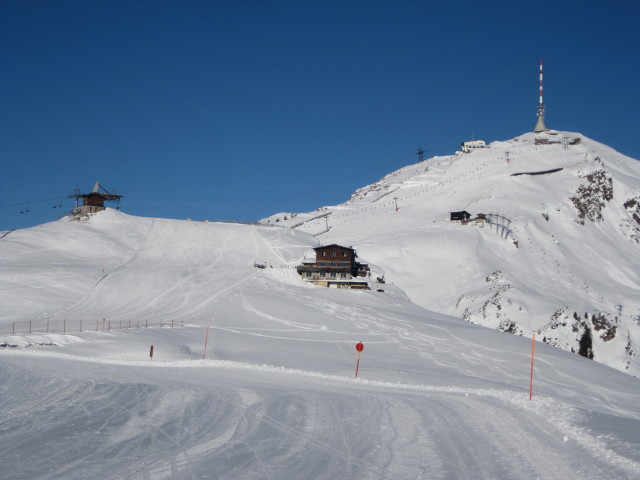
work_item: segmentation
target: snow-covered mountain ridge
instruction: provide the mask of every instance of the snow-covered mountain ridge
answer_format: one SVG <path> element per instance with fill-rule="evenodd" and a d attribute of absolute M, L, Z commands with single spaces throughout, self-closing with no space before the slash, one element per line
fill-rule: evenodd
<path fill-rule="evenodd" d="M 497 141 L 471 153 L 437 157 L 401 168 L 373 184 L 357 189 L 346 203 L 307 213 L 280 213 L 262 221 L 314 234 L 323 244 L 338 243 L 355 246 L 360 256 L 384 269 L 386 281 L 398 285 L 419 306 L 511 333 L 526 335 L 535 332 L 544 342 L 581 354 L 639 377 L 640 371 L 640 163 L 578 133 L 550 131 L 544 134 L 528 133 L 507 141 Z M 471 213 L 472 221 L 465 225 L 450 222 L 449 212 L 463 210 Z"/>
<path fill-rule="evenodd" d="M 507 266 L 493 262 L 497 252 L 507 259 L 515 252 L 528 251 L 520 235 L 518 248 L 508 225 L 467 227 L 418 217 L 423 207 L 413 209 L 418 225 L 402 219 L 407 204 L 420 198 L 396 193 L 376 204 L 403 197 L 405 206 L 382 217 L 362 199 L 361 211 L 349 212 L 350 205 L 314 212 L 319 230 L 333 225 L 333 215 L 356 218 L 360 243 L 353 244 L 372 269 L 372 291 L 317 288 L 304 282 L 294 268 L 322 239 L 294 228 L 142 218 L 109 209 L 79 221 L 68 218 L 31 228 L 0 234 L 0 446 L 3 479 L 102 478 L 160 479 L 329 478 L 339 480 L 396 478 L 461 479 L 628 479 L 640 476 L 640 384 L 636 378 L 549 345 L 538 344 L 532 369 L 532 340 L 496 331 L 425 309 L 410 300 L 397 279 L 418 284 L 426 277 L 411 264 L 428 251 L 436 269 L 438 260 L 462 271 L 477 256 L 489 272 L 481 284 L 504 300 L 523 287 Z M 433 280 L 429 287 L 467 302 L 448 283 Z M 365 344 L 358 378 L 354 378 L 357 341 Z M 386 231 L 384 222 L 397 221 L 395 230 Z M 375 278 L 386 274 L 387 284 L 375 285 Z M 530 372 L 534 372 L 533 397 L 529 389 Z M 445 268 L 437 275 L 458 278 Z M 533 302 L 525 305 L 529 312 L 541 307 Z M 454 257 L 445 242 L 454 242 Z M 419 182 L 408 193 L 419 193 Z M 386 265 L 372 261 L 376 254 Z"/>

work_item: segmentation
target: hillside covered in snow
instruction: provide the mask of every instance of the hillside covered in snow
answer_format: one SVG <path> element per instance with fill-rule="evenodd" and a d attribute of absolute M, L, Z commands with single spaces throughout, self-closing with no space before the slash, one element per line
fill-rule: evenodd
<path fill-rule="evenodd" d="M 336 243 L 355 246 L 360 256 L 378 266 L 385 280 L 399 286 L 413 302 L 422 307 L 509 333 L 528 336 L 534 331 L 543 342 L 577 353 L 636 376 L 640 374 L 640 163 L 578 133 L 552 131 L 541 134 L 528 133 L 508 141 L 499 141 L 465 154 L 436 157 L 397 170 L 374 184 L 358 189 L 346 203 L 303 214 L 283 213 L 264 219 L 263 223 L 281 225 L 312 234 L 323 244 Z M 450 212 L 468 211 L 471 221 L 465 224 L 451 222 Z"/>
<path fill-rule="evenodd" d="M 636 162 L 577 134 L 559 133 L 548 141 L 569 137 L 571 145 L 537 145 L 530 134 L 471 153 L 439 157 L 406 167 L 357 192 L 345 204 L 303 214 L 280 214 L 263 221 L 274 226 L 138 218 L 113 210 L 0 234 L 0 461 L 2 478 L 59 479 L 298 479 L 631 479 L 640 477 L 640 384 L 638 376 L 638 168 Z M 307 284 L 294 268 L 320 244 L 352 245 L 371 269 L 370 290 L 328 289 Z M 469 211 L 474 224 L 451 223 L 449 213 Z M 577 354 L 590 331 L 593 361 Z M 534 376 L 530 399 L 531 333 L 536 333 Z M 357 342 L 365 344 L 355 379 Z"/>

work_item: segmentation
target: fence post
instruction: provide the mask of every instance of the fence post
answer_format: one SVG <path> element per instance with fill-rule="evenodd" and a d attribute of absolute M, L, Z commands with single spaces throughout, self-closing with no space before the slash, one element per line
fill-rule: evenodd
<path fill-rule="evenodd" d="M 63 334 L 66 334 L 66 319 L 63 319 Z"/>
<path fill-rule="evenodd" d="M 171 328 L 173 328 L 173 324 L 174 322 L 172 318 L 171 323 Z"/>
<path fill-rule="evenodd" d="M 119 330 L 123 329 L 122 328 L 122 323 L 120 319 L 119 324 Z"/>
<path fill-rule="evenodd" d="M 96 323 L 96 332 L 98 332 L 99 321 L 97 318 Z"/>
<path fill-rule="evenodd" d="M 128 324 L 128 329 L 131 329 L 131 322 L 129 319 Z"/>
<path fill-rule="evenodd" d="M 83 320 L 81 318 L 80 323 L 80 332 L 82 332 L 82 324 Z"/>
<path fill-rule="evenodd" d="M 110 319 L 108 322 L 108 331 L 110 331 Z"/>
<path fill-rule="evenodd" d="M 13 322 L 12 334 L 15 335 L 15 322 Z"/>

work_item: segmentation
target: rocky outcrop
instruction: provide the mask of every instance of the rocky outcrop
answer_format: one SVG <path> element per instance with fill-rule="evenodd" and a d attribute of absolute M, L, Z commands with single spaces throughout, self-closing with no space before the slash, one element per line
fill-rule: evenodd
<path fill-rule="evenodd" d="M 635 243 L 640 243 L 640 194 L 638 196 L 628 199 L 623 205 L 629 215 L 629 219 L 624 220 L 621 225 L 622 233 Z"/>
<path fill-rule="evenodd" d="M 578 188 L 575 195 L 570 199 L 578 211 L 578 218 L 577 223 L 584 225 L 586 220 L 593 222 L 598 222 L 603 220 L 602 211 L 606 206 L 607 203 L 613 199 L 613 182 L 611 177 L 603 168 L 581 178 L 586 178 L 586 183 L 581 184 Z"/>
<path fill-rule="evenodd" d="M 553 314 L 549 323 L 537 333 L 542 336 L 542 341 L 549 344 L 572 352 L 591 359 L 598 359 L 598 355 L 606 349 L 606 344 L 611 342 L 619 336 L 620 321 L 618 317 L 605 312 L 586 313 L 582 316 L 574 311 L 570 317 L 568 307 L 564 307 Z M 625 338 L 620 340 L 624 342 L 627 358 L 624 363 L 626 369 L 635 355 L 629 333 Z"/>

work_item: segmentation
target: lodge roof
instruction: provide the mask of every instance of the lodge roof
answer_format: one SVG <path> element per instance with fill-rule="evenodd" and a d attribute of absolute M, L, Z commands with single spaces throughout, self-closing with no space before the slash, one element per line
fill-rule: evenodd
<path fill-rule="evenodd" d="M 329 248 L 336 247 L 352 251 L 355 251 L 355 249 L 336 244 L 330 244 L 332 245 L 328 245 L 317 247 L 315 247 L 314 250 L 320 250 Z"/>

